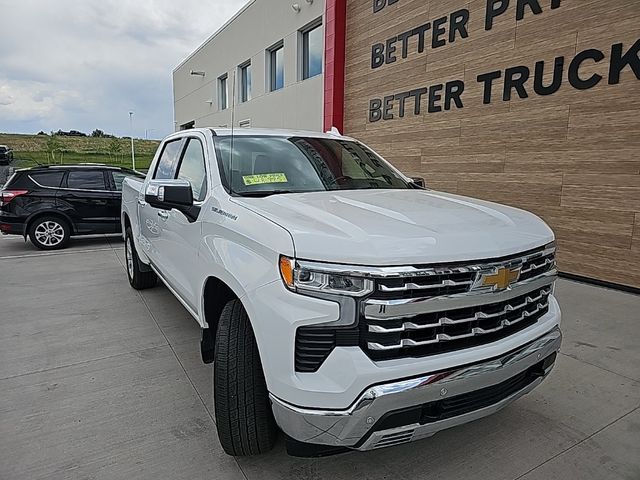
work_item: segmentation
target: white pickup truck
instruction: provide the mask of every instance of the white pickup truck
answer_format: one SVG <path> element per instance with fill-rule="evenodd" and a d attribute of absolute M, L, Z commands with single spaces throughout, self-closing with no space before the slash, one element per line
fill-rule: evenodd
<path fill-rule="evenodd" d="M 128 177 L 123 187 L 122 218 L 129 281 L 135 289 L 153 287 L 159 277 L 202 327 L 202 359 L 213 364 L 216 426 L 224 450 L 235 456 L 269 451 L 281 429 L 290 455 L 320 456 L 348 449 L 366 450 L 409 442 L 493 413 L 535 388 L 550 373 L 561 343 L 560 311 L 553 294 L 556 272 L 554 234 L 540 218 L 522 210 L 424 188 L 417 179 L 409 179 L 364 144 L 339 134 L 266 130 L 195 129 L 172 134 L 162 142 L 144 182 Z"/>

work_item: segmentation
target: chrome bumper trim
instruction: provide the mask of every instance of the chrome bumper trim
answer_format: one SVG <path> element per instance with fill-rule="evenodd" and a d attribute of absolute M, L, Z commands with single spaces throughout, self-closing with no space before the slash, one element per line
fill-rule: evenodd
<path fill-rule="evenodd" d="M 555 329 L 515 351 L 498 358 L 481 363 L 370 387 L 346 410 L 323 410 L 294 406 L 270 394 L 274 416 L 279 426 L 287 435 L 301 442 L 354 448 L 365 450 L 426 437 L 444 429 L 491 414 L 535 388 L 543 378 L 536 380 L 523 389 L 495 404 L 463 415 L 424 425 L 409 425 L 385 431 L 381 431 L 368 435 L 373 425 L 386 413 L 400 409 L 440 400 L 445 396 L 456 396 L 496 385 L 517 375 L 559 350 L 562 338 L 559 328 Z M 368 438 L 362 444 L 358 445 L 367 434 Z"/>
<path fill-rule="evenodd" d="M 415 441 L 435 435 L 439 431 L 457 426 L 479 419 L 497 412 L 534 389 L 544 380 L 544 377 L 540 377 L 529 384 L 523 389 L 495 404 L 469 413 L 436 422 L 424 424 L 413 424 L 385 430 L 373 432 L 362 445 L 355 448 L 362 451 L 380 448 Z M 545 375 L 549 373 L 552 367 L 549 367 Z"/>

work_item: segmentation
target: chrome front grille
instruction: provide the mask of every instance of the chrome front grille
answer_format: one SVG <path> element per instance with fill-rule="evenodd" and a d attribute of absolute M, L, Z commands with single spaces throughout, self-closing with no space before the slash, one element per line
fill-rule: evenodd
<path fill-rule="evenodd" d="M 520 275 L 519 281 L 524 281 L 533 278 L 551 270 L 555 269 L 556 265 L 555 258 L 555 248 L 534 253 L 526 257 L 523 263 Z"/>
<path fill-rule="evenodd" d="M 549 299 L 557 273 L 555 262 L 555 246 L 549 246 L 499 259 L 430 266 L 348 267 L 348 274 L 370 278 L 375 286 L 374 292 L 357 300 L 358 313 L 352 324 L 336 326 L 310 325 L 297 328 L 295 344 L 295 371 L 300 372 L 316 372 L 335 348 L 358 346 L 374 361 L 434 355 L 490 343 L 514 334 L 536 324 L 549 310 Z M 338 266 L 336 270 L 344 274 L 345 268 Z M 499 286 L 506 277 L 507 286 Z M 487 280 L 497 278 L 497 285 Z"/>
<path fill-rule="evenodd" d="M 386 275 L 377 280 L 377 289 L 372 298 L 381 299 L 400 299 L 433 297 L 468 292 L 473 289 L 479 272 L 487 271 L 497 265 L 512 265 L 520 269 L 519 282 L 538 276 L 555 268 L 555 248 L 544 248 L 535 250 L 522 254 L 484 263 L 467 263 L 450 264 L 443 266 L 419 267 L 410 267 L 404 272 Z"/>
<path fill-rule="evenodd" d="M 450 326 L 471 324 L 474 322 L 491 321 L 499 317 L 505 317 L 497 326 L 490 329 L 475 327 L 465 336 L 470 336 L 494 332 L 508 326 L 514 325 L 548 307 L 548 302 L 547 298 L 552 289 L 548 288 L 540 290 L 537 295 L 533 292 L 522 299 L 518 298 L 498 305 L 496 312 L 494 305 L 484 305 L 476 309 L 467 316 L 465 311 L 442 312 L 426 315 L 426 323 L 420 323 L 419 318 L 415 318 L 411 321 L 403 322 L 397 327 L 390 326 L 391 321 L 375 324 L 369 323 L 367 331 L 375 333 L 396 333 L 417 330 L 422 330 Z M 432 342 L 452 340 L 460 336 L 454 337 L 444 334 L 438 334 Z M 377 349 L 387 349 L 371 343 L 368 348 Z"/>
<path fill-rule="evenodd" d="M 427 356 L 471 347 L 499 340 L 535 324 L 549 309 L 549 298 L 557 273 L 555 265 L 555 248 L 550 246 L 521 254 L 483 263 L 459 264 L 426 268 L 410 267 L 407 275 L 382 276 L 376 279 L 376 292 L 363 302 L 360 321 L 360 346 L 374 360 Z M 487 276 L 491 277 L 505 268 L 516 277 L 508 287 L 500 288 L 485 282 Z"/>
<path fill-rule="evenodd" d="M 494 341 L 514 333 L 533 324 L 548 311 L 551 288 L 545 287 L 503 302 L 492 303 L 479 306 L 431 313 L 412 317 L 410 321 L 400 320 L 366 320 L 367 331 L 364 335 L 365 346 L 378 359 L 401 356 L 421 356 L 455 350 Z"/>
<path fill-rule="evenodd" d="M 380 279 L 377 283 L 377 290 L 375 294 L 375 298 L 387 299 L 394 298 L 415 298 L 427 296 L 436 296 L 467 292 L 473 284 L 476 276 L 476 271 L 463 267 L 452 269 L 441 269 L 427 270 L 418 275 L 407 278 L 400 277 L 396 278 L 388 278 Z"/>

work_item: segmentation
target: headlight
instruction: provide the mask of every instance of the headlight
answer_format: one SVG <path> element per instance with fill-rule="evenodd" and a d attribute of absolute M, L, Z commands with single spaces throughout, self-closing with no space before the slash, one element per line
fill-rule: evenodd
<path fill-rule="evenodd" d="M 373 292 L 373 283 L 370 279 L 349 275 L 348 272 L 342 273 L 334 265 L 328 266 L 310 262 L 299 261 L 281 255 L 279 264 L 281 276 L 284 283 L 290 290 L 301 293 L 313 293 L 343 295 L 359 297 Z"/>

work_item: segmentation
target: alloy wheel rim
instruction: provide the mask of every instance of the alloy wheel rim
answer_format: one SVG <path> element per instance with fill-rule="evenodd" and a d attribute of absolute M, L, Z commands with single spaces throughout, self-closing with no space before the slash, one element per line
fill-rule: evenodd
<path fill-rule="evenodd" d="M 37 226 L 34 233 L 37 241 L 43 245 L 51 247 L 59 245 L 64 239 L 65 235 L 64 228 L 58 222 L 49 220 L 41 223 Z"/>
<path fill-rule="evenodd" d="M 131 246 L 130 239 L 128 238 L 126 239 L 125 248 L 126 252 L 124 253 L 126 254 L 127 270 L 129 274 L 130 277 L 133 278 L 133 258 L 131 250 Z"/>

